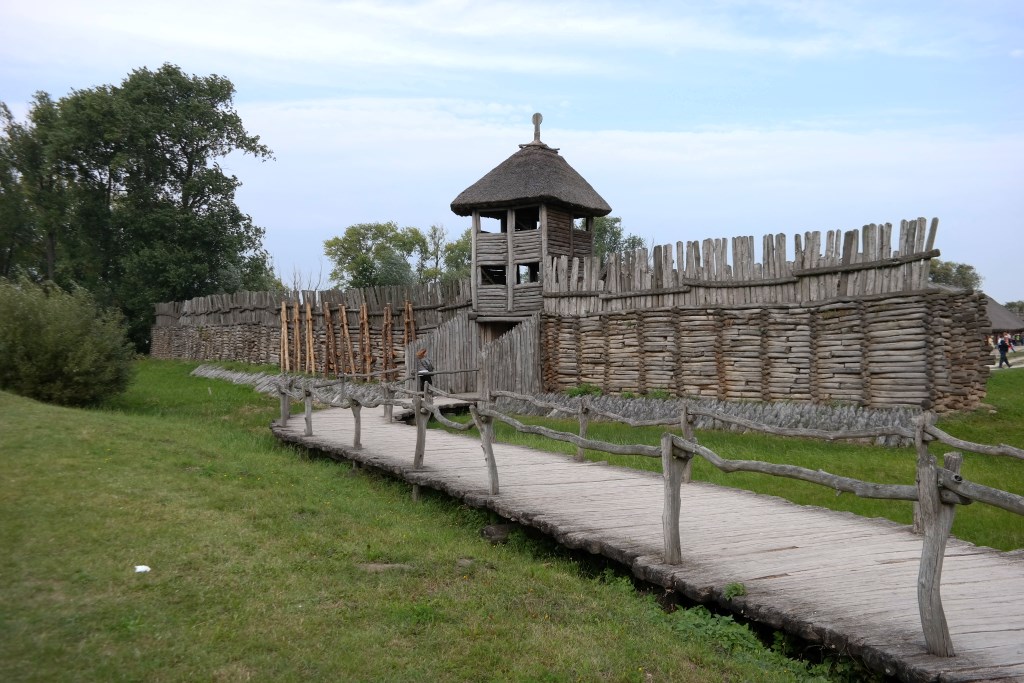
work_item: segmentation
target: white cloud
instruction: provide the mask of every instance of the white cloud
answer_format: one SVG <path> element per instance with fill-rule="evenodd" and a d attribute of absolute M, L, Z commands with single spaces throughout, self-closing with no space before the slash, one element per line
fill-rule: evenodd
<path fill-rule="evenodd" d="M 584 131 L 563 129 L 549 119 L 542 128 L 542 140 L 553 146 L 606 198 L 629 231 L 659 242 L 752 234 L 855 228 L 870 222 L 894 222 L 919 216 L 942 218 L 938 244 L 946 259 L 974 263 L 996 295 L 1014 298 L 1009 274 L 1017 271 L 1014 254 L 978 240 L 979 228 L 992 228 L 1023 208 L 1016 185 L 1024 170 L 1024 134 L 988 134 L 965 128 L 852 132 L 819 129 L 742 129 L 681 132 Z M 277 163 L 240 166 L 237 171 L 246 185 L 240 197 L 244 209 L 268 229 L 268 246 L 282 269 L 290 273 L 292 263 L 316 265 L 322 254 L 321 242 L 354 223 L 391 220 L 424 228 L 439 222 L 458 232 L 466 222 L 450 212 L 449 203 L 456 195 L 531 139 L 530 109 L 466 100 L 364 99 L 250 107 L 242 113 L 247 125 L 276 150 Z M 292 223 L 299 214 L 305 218 L 302 226 Z"/>

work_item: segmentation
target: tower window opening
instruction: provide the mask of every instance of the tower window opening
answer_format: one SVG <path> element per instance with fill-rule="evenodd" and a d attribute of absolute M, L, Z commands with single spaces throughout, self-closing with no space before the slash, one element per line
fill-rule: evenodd
<path fill-rule="evenodd" d="M 506 266 L 502 265 L 480 265 L 480 283 L 484 285 L 507 285 L 506 272 Z"/>
<path fill-rule="evenodd" d="M 534 283 L 539 282 L 539 262 L 524 263 L 517 264 L 516 284 Z"/>

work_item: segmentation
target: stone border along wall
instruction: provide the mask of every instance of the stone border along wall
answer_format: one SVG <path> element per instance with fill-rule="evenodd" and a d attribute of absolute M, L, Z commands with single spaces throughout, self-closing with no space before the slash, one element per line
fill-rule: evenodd
<path fill-rule="evenodd" d="M 614 394 L 662 391 L 672 396 L 690 396 L 726 401 L 786 401 L 878 407 L 915 406 L 940 412 L 975 408 L 984 398 L 990 356 L 980 332 L 988 324 L 983 293 L 935 291 L 836 300 L 818 305 L 782 305 L 655 308 L 586 315 L 544 314 L 542 318 L 543 384 L 545 391 L 560 392 L 586 382 Z"/>
<path fill-rule="evenodd" d="M 821 405 L 784 403 L 721 402 L 709 399 L 686 399 L 687 404 L 778 427 L 832 430 L 836 431 L 857 430 L 894 426 L 912 429 L 914 418 L 922 411 L 909 407 L 876 409 L 842 405 Z M 636 419 L 678 418 L 684 401 L 677 399 L 625 398 L 611 395 L 589 397 L 591 405 L 598 409 Z M 565 407 L 565 412 L 540 409 L 533 403 L 501 397 L 495 402 L 497 410 L 506 414 L 544 416 L 573 419 L 579 414 L 581 399 L 559 394 L 537 394 L 541 401 Z M 258 392 L 277 397 L 278 382 L 289 375 L 244 372 L 223 369 L 215 365 L 201 365 L 191 372 L 192 376 L 227 381 L 241 385 L 251 385 Z M 330 400 L 341 400 L 343 391 L 364 400 L 373 401 L 385 398 L 379 384 L 347 383 L 344 389 L 338 384 L 318 390 L 313 395 Z M 694 428 L 742 432 L 743 427 L 698 416 L 694 418 Z M 890 436 L 867 440 L 877 445 L 895 447 L 912 445 L 913 441 Z M 591 421 L 603 421 L 599 415 L 591 415 Z M 301 379 L 303 375 L 291 375 Z"/>

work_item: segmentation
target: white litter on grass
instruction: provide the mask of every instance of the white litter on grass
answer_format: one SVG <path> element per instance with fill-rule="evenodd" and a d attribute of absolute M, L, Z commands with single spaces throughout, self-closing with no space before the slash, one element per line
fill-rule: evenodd
<path fill-rule="evenodd" d="M 152 569 L 149 566 L 145 565 L 136 565 L 135 568 L 135 572 L 138 573 L 143 573 L 148 572 Z"/>

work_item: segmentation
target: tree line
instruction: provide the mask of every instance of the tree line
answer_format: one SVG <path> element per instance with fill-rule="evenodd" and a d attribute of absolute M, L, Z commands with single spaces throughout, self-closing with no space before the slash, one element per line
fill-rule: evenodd
<path fill-rule="evenodd" d="M 348 227 L 341 236 L 324 241 L 325 254 L 332 263 L 331 280 L 342 288 L 357 288 L 388 285 L 400 285 L 457 280 L 469 277 L 472 258 L 472 241 L 471 228 L 466 228 L 456 240 L 448 241 L 447 232 L 442 225 L 432 225 L 426 233 L 415 227 L 399 227 L 396 222 L 356 224 Z M 620 216 L 595 217 L 593 229 L 595 254 L 601 259 L 606 253 L 632 250 L 645 246 L 641 237 L 624 233 Z"/>
<path fill-rule="evenodd" d="M 57 100 L 42 91 L 33 97 L 25 121 L 17 121 L 6 104 L 0 103 L 0 277 L 51 282 L 64 289 L 85 288 L 101 306 L 120 309 L 126 317 L 130 337 L 140 351 L 147 347 L 154 303 L 245 289 L 269 289 L 276 281 L 262 242 L 264 232 L 234 202 L 239 179 L 223 170 L 218 161 L 235 151 L 266 160 L 273 157 L 270 149 L 246 131 L 233 105 L 234 86 L 226 77 L 187 75 L 177 66 L 166 64 L 154 71 L 141 67 L 118 84 L 76 90 Z"/>

